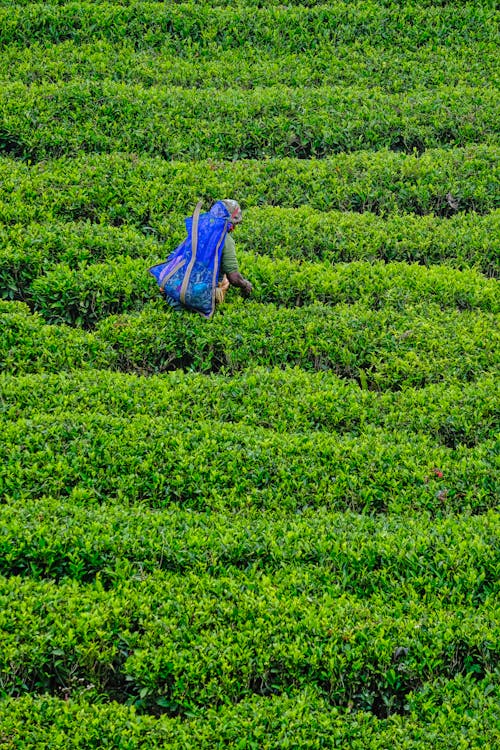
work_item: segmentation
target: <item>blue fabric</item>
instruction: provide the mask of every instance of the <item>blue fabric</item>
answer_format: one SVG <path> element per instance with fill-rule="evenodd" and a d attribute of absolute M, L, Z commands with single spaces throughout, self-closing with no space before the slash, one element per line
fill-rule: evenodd
<path fill-rule="evenodd" d="M 221 256 L 225 238 L 229 225 L 230 213 L 222 201 L 218 201 L 208 212 L 200 214 L 198 224 L 198 239 L 195 259 L 193 261 L 193 239 L 192 235 L 193 217 L 185 219 L 187 237 L 163 263 L 154 266 L 148 270 L 156 279 L 163 292 L 173 301 L 208 318 L 213 314 L 215 307 L 215 287 L 217 283 Z M 184 302 L 181 298 L 183 283 L 185 295 Z M 188 274 L 187 284 L 183 282 Z"/>

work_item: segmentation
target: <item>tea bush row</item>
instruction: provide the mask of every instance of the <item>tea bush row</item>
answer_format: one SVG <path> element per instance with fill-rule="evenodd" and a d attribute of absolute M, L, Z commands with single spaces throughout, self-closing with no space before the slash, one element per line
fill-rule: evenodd
<path fill-rule="evenodd" d="M 70 39 L 79 43 L 105 39 L 113 42 L 132 41 L 139 50 L 160 46 L 185 57 L 219 46 L 221 51 L 248 46 L 265 50 L 295 53 L 326 44 L 354 44 L 362 39 L 368 39 L 370 43 L 406 49 L 432 43 L 445 45 L 459 38 L 464 43 L 472 45 L 482 41 L 495 43 L 496 14 L 494 6 L 474 3 L 429 7 L 413 4 L 404 5 L 394 14 L 394 8 L 369 1 L 354 3 L 337 2 L 309 7 L 268 6 L 212 7 L 208 4 L 192 3 L 178 5 L 143 2 L 127 6 L 109 3 L 78 2 L 56 5 L 42 3 L 0 8 L 0 45 L 30 46 L 33 42 L 58 43 Z"/>
<path fill-rule="evenodd" d="M 1 450 L 0 485 L 3 498 L 69 497 L 76 487 L 101 501 L 115 501 L 127 504 L 139 502 L 152 507 L 167 507 L 173 503 L 197 510 L 245 509 L 257 507 L 294 510 L 322 506 L 337 510 L 350 509 L 361 512 L 403 512 L 428 509 L 434 513 L 468 510 L 480 513 L 496 505 L 498 485 L 494 437 L 470 448 L 460 444 L 453 450 L 437 444 L 426 435 L 366 427 L 361 434 L 331 435 L 318 431 L 284 434 L 260 427 L 197 421 L 182 428 L 167 415 L 123 417 L 100 416 L 92 412 L 35 414 L 4 424 Z M 434 480 L 435 467 L 442 473 L 444 482 Z"/>
<path fill-rule="evenodd" d="M 77 223 L 54 222 L 45 224 L 31 224 L 27 226 L 21 224 L 0 226 L 0 299 L 22 299 L 27 295 L 31 283 L 38 277 L 55 268 L 60 262 L 69 264 L 73 269 L 82 268 L 89 264 L 105 261 L 109 262 L 122 256 L 129 258 L 159 258 L 165 251 L 164 246 L 154 234 L 146 235 L 133 227 L 116 227 L 87 223 Z M 183 217 L 177 217 L 177 231 L 174 237 L 177 244 L 182 240 Z"/>
<path fill-rule="evenodd" d="M 383 218 L 367 213 L 318 212 L 305 206 L 298 209 L 270 207 L 245 211 L 244 221 L 235 234 L 238 256 L 242 250 L 279 259 L 333 263 L 359 261 L 394 261 L 417 262 L 427 266 L 438 263 L 464 270 L 472 267 L 490 276 L 500 276 L 499 252 L 500 212 L 495 211 L 482 217 L 471 212 L 442 220 L 432 216 L 393 215 Z M 87 222 L 76 223 L 57 221 L 42 223 L 0 225 L 0 299 L 23 298 L 33 280 L 61 262 L 77 268 L 94 263 L 116 261 L 118 257 L 164 259 L 185 237 L 183 215 L 173 214 L 161 220 L 158 226 L 141 230 L 129 225 L 117 227 Z"/>
<path fill-rule="evenodd" d="M 449 87 L 413 92 L 412 96 L 380 93 L 376 90 L 353 88 L 295 88 L 275 86 L 248 91 L 208 89 L 190 90 L 80 80 L 73 82 L 24 86 L 18 83 L 4 85 L 0 98 L 3 119 L 0 151 L 34 161 L 82 152 L 107 152 L 120 151 L 156 154 L 166 159 L 257 158 L 290 156 L 323 158 L 333 153 L 387 148 L 410 153 L 444 145 L 459 146 L 481 142 L 485 144 L 496 141 L 500 109 L 494 89 Z"/>
<path fill-rule="evenodd" d="M 399 311 L 388 307 L 375 312 L 360 304 L 331 307 L 320 305 L 291 309 L 242 302 L 230 306 L 207 327 L 205 320 L 192 316 L 186 324 L 185 316 L 164 312 L 164 302 L 159 298 L 157 306 L 146 307 L 136 316 L 109 317 L 100 322 L 95 337 L 107 348 L 112 346 L 119 369 L 136 369 L 144 372 L 182 367 L 206 372 L 224 369 L 228 374 L 254 365 L 297 365 L 305 369 L 330 369 L 345 377 L 364 378 L 361 369 L 365 370 L 365 386 L 374 386 L 384 390 L 413 384 L 418 385 L 456 377 L 467 381 L 495 368 L 498 354 L 497 315 L 473 311 L 443 310 L 429 303 Z"/>
<path fill-rule="evenodd" d="M 191 214 L 198 200 L 209 202 L 230 196 L 237 196 L 243 208 L 270 206 L 293 208 L 308 205 L 311 209 L 323 211 L 337 210 L 383 214 L 409 212 L 447 217 L 467 210 L 485 214 L 499 207 L 498 146 L 470 146 L 464 149 L 428 150 L 419 157 L 387 151 L 340 154 L 323 160 L 287 158 L 272 160 L 169 162 L 156 158 L 120 154 L 104 155 L 86 155 L 71 160 L 65 159 L 32 165 L 5 158 L 0 159 L 0 220 L 3 224 L 79 220 L 116 225 L 129 224 L 145 228 L 156 226 L 173 213 Z"/>
<path fill-rule="evenodd" d="M 285 52 L 246 47 L 243 55 L 240 49 L 222 50 L 216 45 L 196 54 L 196 62 L 161 46 L 151 49 L 136 49 L 134 43 L 125 40 L 115 43 L 101 39 L 79 44 L 71 40 L 53 44 L 34 42 L 27 48 L 15 43 L 4 48 L 0 62 L 0 77 L 7 81 L 18 81 L 29 85 L 34 83 L 81 80 L 111 80 L 124 83 L 189 88 L 215 87 L 219 90 L 236 89 L 251 90 L 258 86 L 282 85 L 307 87 L 332 86 L 378 88 L 389 93 L 421 91 L 425 88 L 449 85 L 451 80 L 458 86 L 496 86 L 497 44 L 485 41 L 466 46 L 458 39 L 450 40 L 445 44 L 425 44 L 405 51 L 404 58 L 398 48 L 371 45 L 369 39 L 357 41 L 356 45 L 337 43 L 334 56 L 330 44 L 299 52 Z"/>
<path fill-rule="evenodd" d="M 497 280 L 489 279 L 473 270 L 460 271 L 438 266 L 428 268 L 415 264 L 358 261 L 334 266 L 322 263 L 301 263 L 287 259 L 274 260 L 260 256 L 242 254 L 241 259 L 242 266 L 254 283 L 256 301 L 291 306 L 297 306 L 319 302 L 334 305 L 340 303 L 363 303 L 374 310 L 387 305 L 397 310 L 419 302 L 435 303 L 443 307 L 456 307 L 460 309 L 480 309 L 494 313 L 500 312 L 500 289 Z M 40 278 L 34 283 L 42 283 Z"/>
<path fill-rule="evenodd" d="M 180 574 L 191 572 L 225 575 L 241 569 L 271 575 L 286 570 L 301 569 L 313 578 L 327 578 L 341 587 L 342 591 L 363 598 L 377 594 L 396 595 L 403 587 L 408 597 L 410 588 L 417 599 L 437 597 L 446 604 L 477 606 L 496 593 L 498 586 L 498 518 L 494 511 L 479 516 L 463 515 L 431 518 L 425 512 L 416 518 L 411 509 L 401 516 L 389 515 L 369 516 L 346 512 L 329 512 L 321 507 L 291 514 L 259 510 L 242 513 L 196 513 L 177 507 L 147 512 L 143 505 L 123 507 L 120 503 L 96 505 L 90 493 L 77 488 L 67 499 L 38 498 L 31 500 L 25 498 L 0 505 L 2 529 L 0 571 L 4 575 L 18 575 L 38 580 L 44 578 L 59 580 L 69 577 L 81 582 L 100 581 L 105 588 L 161 570 Z M 442 483 L 434 470 L 428 480 L 437 487 Z"/>
<path fill-rule="evenodd" d="M 4 750 L 38 750 L 42 746 L 63 750 L 99 750 L 103 747 L 119 750 L 150 750 L 168 747 L 174 750 L 211 750 L 215 747 L 234 747 L 240 750 L 280 750 L 299 746 L 308 750 L 350 747 L 354 750 L 386 750 L 389 746 L 405 750 L 426 750 L 431 746 L 437 750 L 469 750 L 472 746 L 491 750 L 500 743 L 497 696 L 498 678 L 494 673 L 481 680 L 459 675 L 451 680 L 440 679 L 430 682 L 420 691 L 407 695 L 408 715 L 393 714 L 386 719 L 378 719 L 372 712 L 337 709 L 313 688 L 270 697 L 255 695 L 236 704 L 194 712 L 187 718 L 140 716 L 134 707 L 86 701 L 84 697 L 58 698 L 46 695 L 4 699 L 0 724 L 0 747 Z"/>
<path fill-rule="evenodd" d="M 263 427 L 283 433 L 317 431 L 359 434 L 368 426 L 380 427 L 386 430 L 422 433 L 440 444 L 454 449 L 462 444 L 470 447 L 495 437 L 499 415 L 498 404 L 500 385 L 493 375 L 481 377 L 471 383 L 448 380 L 419 389 L 409 388 L 399 392 L 379 392 L 363 389 L 356 383 L 342 379 L 328 371 L 310 373 L 299 369 L 258 369 L 236 373 L 229 379 L 222 375 L 209 376 L 179 371 L 149 378 L 108 371 L 95 371 L 14 376 L 7 374 L 0 378 L 0 414 L 3 420 L 14 420 L 34 414 L 84 413 L 91 411 L 110 416 L 168 415 L 173 423 L 192 423 L 199 420 L 220 423 L 241 423 L 247 426 Z"/>
<path fill-rule="evenodd" d="M 247 8 L 255 7 L 260 8 L 264 7 L 283 6 L 282 0 L 233 0 L 232 6 Z M 411 6 L 417 4 L 424 7 L 454 6 L 453 0 L 419 0 L 416 4 L 414 0 L 405 0 L 405 5 Z M 30 6 L 39 4 L 38 0 L 0 0 L 0 7 L 21 6 Z M 289 0 L 286 7 L 292 7 L 296 6 L 305 8 L 314 7 L 319 4 L 314 0 Z M 482 8 L 494 8 L 495 4 L 492 0 L 467 0 L 468 6 Z M 114 5 L 119 6 L 135 6 L 141 3 L 141 0 L 115 0 Z M 393 0 L 376 0 L 376 5 L 383 7 L 392 7 L 402 4 Z M 211 0 L 200 0 L 197 4 L 201 6 L 206 5 L 211 8 L 224 5 Z M 51 5 L 66 5 L 74 3 L 74 0 L 52 0 Z M 87 0 L 87 2 L 97 5 L 107 5 L 109 0 Z M 172 4 L 186 5 L 186 0 L 172 0 Z M 147 0 L 150 4 L 163 2 L 163 0 Z"/>
<path fill-rule="evenodd" d="M 56 371 L 89 367 L 108 368 L 144 374 L 180 369 L 229 374 L 261 365 L 267 367 L 298 366 L 306 370 L 331 370 L 342 377 L 358 380 L 364 387 L 385 391 L 449 380 L 474 380 L 498 366 L 498 329 L 495 315 L 473 311 L 442 310 L 430 303 L 399 311 L 389 308 L 370 310 L 361 304 L 330 307 L 319 305 L 292 309 L 244 302 L 227 306 L 223 315 L 217 315 L 210 324 L 195 314 L 181 315 L 165 309 L 165 303 L 160 299 L 157 305 L 151 304 L 135 315 L 111 316 L 101 321 L 92 334 L 62 326 L 49 326 L 37 315 L 31 315 L 22 303 L 1 303 L 0 366 L 13 373 Z"/>
<path fill-rule="evenodd" d="M 294 258 L 306 261 L 352 262 L 358 260 L 374 260 L 416 262 L 426 265 L 441 263 L 464 269 L 472 266 L 492 276 L 500 276 L 499 250 L 500 214 L 497 210 L 483 216 L 472 213 L 461 213 L 446 219 L 429 216 L 391 214 L 382 218 L 369 213 L 322 212 L 312 210 L 306 206 L 294 209 L 266 206 L 259 209 L 251 209 L 245 212 L 244 221 L 235 234 L 238 249 L 241 243 L 245 249 L 274 257 Z M 164 222 L 160 222 L 166 237 L 170 227 Z"/>
<path fill-rule="evenodd" d="M 376 594 L 362 599 L 345 593 L 335 580 L 321 578 L 321 594 L 315 576 L 306 570 L 286 569 L 272 575 L 251 571 L 232 571 L 231 575 L 160 572 L 121 582 L 108 591 L 98 583 L 83 586 L 69 580 L 36 582 L 16 577 L 0 578 L 0 595 L 4 635 L 0 652 L 0 670 L 3 694 L 82 692 L 86 687 L 88 698 L 102 694 L 136 702 L 147 709 L 183 715 L 197 709 L 227 705 L 255 695 L 272 695 L 313 688 L 334 705 L 372 711 L 380 717 L 403 712 L 408 694 L 437 679 L 468 675 L 484 680 L 494 669 L 499 656 L 499 642 L 494 633 L 495 607 L 493 596 L 479 606 L 455 608 L 440 601 L 438 593 L 431 601 L 414 598 L 411 586 L 392 595 Z"/>
<path fill-rule="evenodd" d="M 435 303 L 442 308 L 478 309 L 496 313 L 500 312 L 500 290 L 495 279 L 488 280 L 474 271 L 455 271 L 448 268 L 434 267 L 429 269 L 416 265 L 357 262 L 331 268 L 329 264 L 301 264 L 288 260 L 276 260 L 240 254 L 241 268 L 254 284 L 252 299 L 259 303 L 274 303 L 280 306 L 295 307 L 320 302 L 326 305 L 361 303 L 373 309 L 388 307 L 398 311 L 419 302 Z M 160 259 L 133 259 L 117 257 L 112 263 L 92 265 L 76 269 L 61 263 L 35 281 L 19 295 L 31 304 L 50 323 L 65 323 L 90 328 L 109 315 L 141 310 L 144 304 L 159 296 L 158 286 L 147 272 L 147 267 Z M 226 298 L 228 304 L 234 299 L 236 292 L 230 292 Z"/>

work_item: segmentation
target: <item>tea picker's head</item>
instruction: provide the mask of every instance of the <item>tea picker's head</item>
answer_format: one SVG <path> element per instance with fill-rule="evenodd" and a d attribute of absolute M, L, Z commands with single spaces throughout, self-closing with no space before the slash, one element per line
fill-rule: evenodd
<path fill-rule="evenodd" d="M 230 199 L 223 199 L 222 202 L 229 212 L 230 216 L 229 222 L 234 226 L 242 222 L 242 212 L 240 207 L 237 201 Z"/>

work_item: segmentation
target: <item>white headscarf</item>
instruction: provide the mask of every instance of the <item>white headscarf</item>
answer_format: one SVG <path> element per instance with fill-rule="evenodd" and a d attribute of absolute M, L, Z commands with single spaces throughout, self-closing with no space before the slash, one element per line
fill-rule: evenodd
<path fill-rule="evenodd" d="M 231 223 L 235 225 L 242 222 L 242 212 L 240 207 L 237 201 L 230 199 L 223 199 L 222 201 L 228 210 L 231 215 Z"/>

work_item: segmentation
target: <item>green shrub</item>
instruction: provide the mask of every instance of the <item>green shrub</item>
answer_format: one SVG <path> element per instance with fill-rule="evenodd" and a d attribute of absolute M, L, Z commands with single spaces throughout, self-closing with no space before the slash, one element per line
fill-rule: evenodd
<path fill-rule="evenodd" d="M 364 38 L 375 44 L 403 49 L 414 48 L 422 44 L 455 42 L 457 38 L 471 45 L 495 40 L 495 9 L 489 4 L 466 3 L 459 6 L 453 5 L 422 7 L 417 4 L 404 4 L 395 14 L 393 7 L 368 1 L 355 3 L 336 2 L 312 7 L 275 6 L 271 7 L 213 7 L 206 3 L 169 4 L 144 2 L 127 5 L 110 3 L 70 2 L 60 5 L 33 3 L 28 6 L 7 7 L 0 11 L 0 44 L 28 46 L 34 42 L 57 43 L 70 39 L 80 43 L 101 39 L 114 42 L 133 41 L 137 48 L 168 47 L 171 52 L 187 57 L 216 45 L 223 51 L 248 46 L 259 49 L 295 52 L 329 44 L 345 43 L 354 44 Z M 228 33 L 228 29 L 238 28 L 238 33 Z"/>
<path fill-rule="evenodd" d="M 373 309 L 388 307 L 399 310 L 416 303 L 437 303 L 441 308 L 480 309 L 497 313 L 500 309 L 500 297 L 497 283 L 471 271 L 462 272 L 439 268 L 426 269 L 416 265 L 353 263 L 332 268 L 328 265 L 314 264 L 302 265 L 286 260 L 275 261 L 261 257 L 240 255 L 240 259 L 245 273 L 255 286 L 252 297 L 256 302 L 291 307 L 318 302 L 329 305 L 360 302 Z M 157 298 L 159 293 L 157 286 L 147 272 L 147 268 L 160 259 L 135 260 L 117 257 L 112 263 L 87 266 L 83 264 L 76 270 L 61 263 L 33 282 L 24 295 L 48 323 L 66 323 L 90 328 L 107 316 L 142 309 L 147 302 Z M 227 298 L 228 303 L 235 296 L 234 291 Z"/>
<path fill-rule="evenodd" d="M 487 440 L 470 449 L 460 444 L 455 450 L 434 444 L 428 437 L 367 427 L 361 435 L 334 435 L 312 432 L 282 434 L 262 428 L 199 421 L 182 429 L 168 417 L 114 417 L 64 412 L 55 416 L 47 413 L 6 423 L 1 453 L 0 490 L 6 498 L 53 496 L 69 497 L 76 487 L 103 501 L 111 498 L 127 504 L 137 502 L 160 508 L 177 503 L 197 510 L 259 507 L 294 510 L 325 505 L 333 509 L 351 509 L 361 512 L 404 512 L 410 508 L 428 509 L 434 513 L 471 509 L 479 513 L 494 505 L 499 480 L 495 467 L 495 439 Z M 445 478 L 444 482 L 433 481 L 436 466 Z"/>
<path fill-rule="evenodd" d="M 242 303 L 228 308 L 208 326 L 199 317 L 176 315 L 149 307 L 136 316 L 110 317 L 101 322 L 95 330 L 95 338 L 116 354 L 117 367 L 125 371 L 162 372 L 181 367 L 197 371 L 233 373 L 252 366 L 299 366 L 307 370 L 330 370 L 344 377 L 357 379 L 366 387 L 384 390 L 423 385 L 445 379 L 472 380 L 496 367 L 497 336 L 494 331 L 496 316 L 472 311 L 443 311 L 431 304 L 406 308 L 400 312 L 388 307 L 374 312 L 363 305 L 339 305 L 333 308 L 320 305 L 290 309 Z"/>
<path fill-rule="evenodd" d="M 377 88 L 387 92 L 414 92 L 446 85 L 494 87 L 497 55 L 496 40 L 478 42 L 472 45 L 464 44 L 458 36 L 443 43 L 428 42 L 412 48 L 406 47 L 403 57 L 399 48 L 371 42 L 369 38 L 357 40 L 356 45 L 339 41 L 332 56 L 332 46 L 327 42 L 312 48 L 291 52 L 247 46 L 243 49 L 223 49 L 214 44 L 196 49 L 196 60 L 173 52 L 169 43 L 152 48 L 138 49 L 133 40 L 109 41 L 101 38 L 79 43 L 70 39 L 54 44 L 33 41 L 28 48 L 15 43 L 3 48 L 0 60 L 0 77 L 11 82 L 18 81 L 28 85 L 54 82 L 112 80 L 130 84 L 172 86 L 187 88 L 214 86 L 221 90 L 232 88 L 250 90 L 258 86 L 284 85 L 294 87 L 335 86 Z"/>
<path fill-rule="evenodd" d="M 322 575 L 287 568 L 273 575 L 250 571 L 234 571 L 229 575 L 156 573 L 120 583 L 106 591 L 100 583 L 82 586 L 68 580 L 35 582 L 14 577 L 0 579 L 4 627 L 0 663 L 3 695 L 21 695 L 27 692 L 91 696 L 104 693 L 149 709 L 182 715 L 232 704 L 255 695 L 268 696 L 313 689 L 335 706 L 372 712 L 381 718 L 396 713 L 404 713 L 409 694 L 438 679 L 469 675 L 482 681 L 494 670 L 499 650 L 498 639 L 492 635 L 496 608 L 490 598 L 481 607 L 461 607 L 460 613 L 435 599 L 430 604 L 416 600 L 410 587 L 388 595 L 377 593 L 362 600 L 342 592 L 341 586 Z"/>
<path fill-rule="evenodd" d="M 217 514 L 187 510 L 177 506 L 150 511 L 141 504 L 124 507 L 122 502 L 98 504 L 92 492 L 77 487 L 66 499 L 21 497 L 0 507 L 3 532 L 0 542 L 0 571 L 4 576 L 17 575 L 38 580 L 48 578 L 58 581 L 68 577 L 85 584 L 99 579 L 106 588 L 125 580 L 164 570 L 181 575 L 187 572 L 220 576 L 243 570 L 272 574 L 285 570 L 306 573 L 316 581 L 323 577 L 335 580 L 343 592 L 363 599 L 377 594 L 395 596 L 404 588 L 406 597 L 413 596 L 456 606 L 479 606 L 497 591 L 498 550 L 495 542 L 499 521 L 494 510 L 478 515 L 432 517 L 427 513 L 415 514 L 410 507 L 403 514 L 363 515 L 347 511 L 331 512 L 322 507 L 305 509 L 302 513 L 288 513 L 283 509 L 250 509 L 242 513 L 222 512 Z M 427 480 L 436 491 L 447 482 L 433 469 Z"/>
<path fill-rule="evenodd" d="M 87 328 L 92 327 L 100 320 L 110 315 L 142 309 L 145 303 L 158 296 L 158 290 L 147 270 L 156 261 L 153 259 L 136 261 L 126 257 L 118 257 L 110 264 L 95 264 L 88 267 L 83 263 L 78 269 L 73 269 L 66 265 L 60 264 L 43 276 L 35 280 L 24 297 L 30 299 L 35 309 L 40 312 L 49 323 L 67 323 Z"/>
<path fill-rule="evenodd" d="M 190 215 L 200 197 L 206 202 L 235 194 L 243 207 L 279 206 L 290 208 L 306 205 L 320 211 L 333 210 L 377 213 L 385 216 L 392 212 L 411 212 L 422 215 L 432 213 L 444 217 L 467 211 L 483 214 L 498 208 L 497 147 L 477 145 L 462 149 L 426 151 L 421 157 L 386 151 L 343 154 L 327 159 L 315 160 L 286 159 L 230 162 L 198 161 L 193 163 L 175 162 L 124 154 L 94 155 L 31 166 L 8 159 L 0 159 L 0 221 L 7 224 L 66 220 L 143 227 L 159 226 L 172 212 Z"/>
<path fill-rule="evenodd" d="M 35 750 L 44 745 L 63 750 L 83 750 L 109 748 L 120 750 L 168 748 L 175 750 L 189 750 L 194 747 L 206 750 L 216 747 L 234 747 L 240 750 L 274 750 L 297 747 L 314 750 L 348 746 L 358 750 L 397 747 L 403 750 L 426 750 L 431 746 L 437 750 L 469 750 L 472 746 L 492 750 L 499 741 L 497 692 L 498 676 L 491 675 L 480 681 L 459 676 L 443 685 L 441 679 L 429 684 L 427 689 L 416 695 L 425 697 L 421 705 L 410 696 L 411 716 L 392 715 L 384 720 L 366 712 L 340 711 L 312 689 L 276 696 L 253 696 L 233 705 L 196 712 L 187 719 L 138 715 L 133 707 L 87 701 L 83 698 L 24 697 L 4 700 L 0 726 L 2 750 L 26 749 Z M 433 703 L 433 693 L 439 696 L 439 703 Z"/>
<path fill-rule="evenodd" d="M 309 261 L 330 263 L 377 260 L 415 262 L 428 266 L 437 263 L 466 270 L 471 266 L 494 277 L 499 273 L 496 237 L 500 232 L 499 211 L 481 217 L 475 214 L 461 214 L 449 219 L 438 219 L 432 216 L 418 217 L 413 215 L 380 217 L 370 214 L 313 211 L 307 207 L 288 209 L 268 208 L 246 210 L 244 223 L 238 230 L 236 237 L 239 256 L 244 251 L 281 260 Z M 94 263 L 116 261 L 122 256 L 155 260 L 162 259 L 185 237 L 183 215 L 175 214 L 163 219 L 158 227 L 144 227 L 142 231 L 131 226 L 114 227 L 86 222 L 74 223 L 17 224 L 0 227 L 0 297 L 4 299 L 26 299 L 32 280 L 52 270 L 59 263 L 64 263 L 76 270 Z M 273 269 L 266 262 L 246 257 L 244 264 L 249 265 L 249 274 L 257 273 L 262 276 L 261 265 Z M 472 290 L 464 290 L 465 301 L 477 284 L 478 275 L 459 276 L 450 272 L 451 279 L 471 279 Z M 447 274 L 446 269 L 434 270 L 436 275 Z M 486 283 L 484 289 L 491 290 L 493 285 Z M 407 273 L 425 273 L 409 269 Z"/>
<path fill-rule="evenodd" d="M 421 388 L 407 388 L 399 392 L 369 391 L 328 371 L 306 372 L 298 368 L 277 369 L 258 368 L 227 376 L 223 375 L 203 375 L 178 371 L 148 378 L 108 371 L 84 371 L 20 376 L 0 375 L 0 413 L 5 421 L 33 414 L 85 413 L 92 410 L 108 416 L 168 415 L 172 422 L 207 421 L 268 428 L 278 432 L 322 431 L 356 435 L 368 426 L 419 433 L 429 436 L 438 443 L 454 449 L 461 444 L 470 447 L 495 437 L 500 385 L 493 375 L 481 377 L 470 383 L 448 380 Z"/>
<path fill-rule="evenodd" d="M 499 110 L 494 89 L 446 86 L 430 91 L 415 91 L 411 96 L 350 87 L 323 88 L 268 86 L 251 91 L 142 87 L 106 81 L 98 82 L 78 82 L 34 85 L 8 84 L 0 96 L 4 134 L 0 140 L 0 151 L 34 161 L 84 152 L 101 153 L 119 151 L 158 155 L 166 159 L 220 159 L 282 157 L 316 158 L 363 149 L 389 149 L 410 153 L 445 146 L 464 146 L 470 143 L 495 143 Z"/>
<path fill-rule="evenodd" d="M 468 382 L 497 369 L 496 315 L 474 311 L 444 311 L 432 304 L 409 306 L 402 310 L 387 308 L 371 310 L 361 304 L 329 307 L 322 305 L 289 309 L 243 302 L 229 306 L 209 324 L 199 316 L 174 314 L 160 298 L 157 305 L 151 304 L 135 315 L 111 316 L 100 322 L 94 332 L 74 335 L 70 327 L 45 325 L 39 315 L 30 315 L 26 306 L 19 303 L 0 303 L 1 321 L 0 364 L 14 373 L 69 370 L 81 367 L 110 368 L 143 375 L 179 369 L 230 374 L 259 366 L 272 367 L 299 366 L 306 370 L 329 370 L 342 377 L 356 380 L 365 388 L 387 391 L 455 379 Z"/>
<path fill-rule="evenodd" d="M 39 316 L 31 316 L 26 305 L 20 302 L 0 302 L 0 370 L 15 372 L 24 371 L 26 367 L 32 372 L 68 370 L 84 368 L 89 366 L 104 367 L 111 367 L 115 357 L 112 351 L 103 347 L 94 337 L 81 331 L 77 332 L 66 327 L 56 326 L 44 326 Z"/>
<path fill-rule="evenodd" d="M 500 274 L 497 237 L 500 232 L 500 215 L 497 210 L 484 216 L 462 213 L 444 220 L 433 215 L 425 216 L 390 214 L 382 218 L 371 213 L 355 213 L 332 211 L 324 212 L 314 211 L 306 206 L 293 209 L 267 206 L 257 209 L 249 209 L 245 214 L 243 224 L 238 228 L 237 241 L 249 250 L 278 258 L 291 258 L 307 261 L 350 262 L 358 260 L 374 260 L 416 262 L 426 265 L 438 263 L 464 269 L 473 266 L 492 276 Z M 170 225 L 165 222 L 165 233 Z"/>

